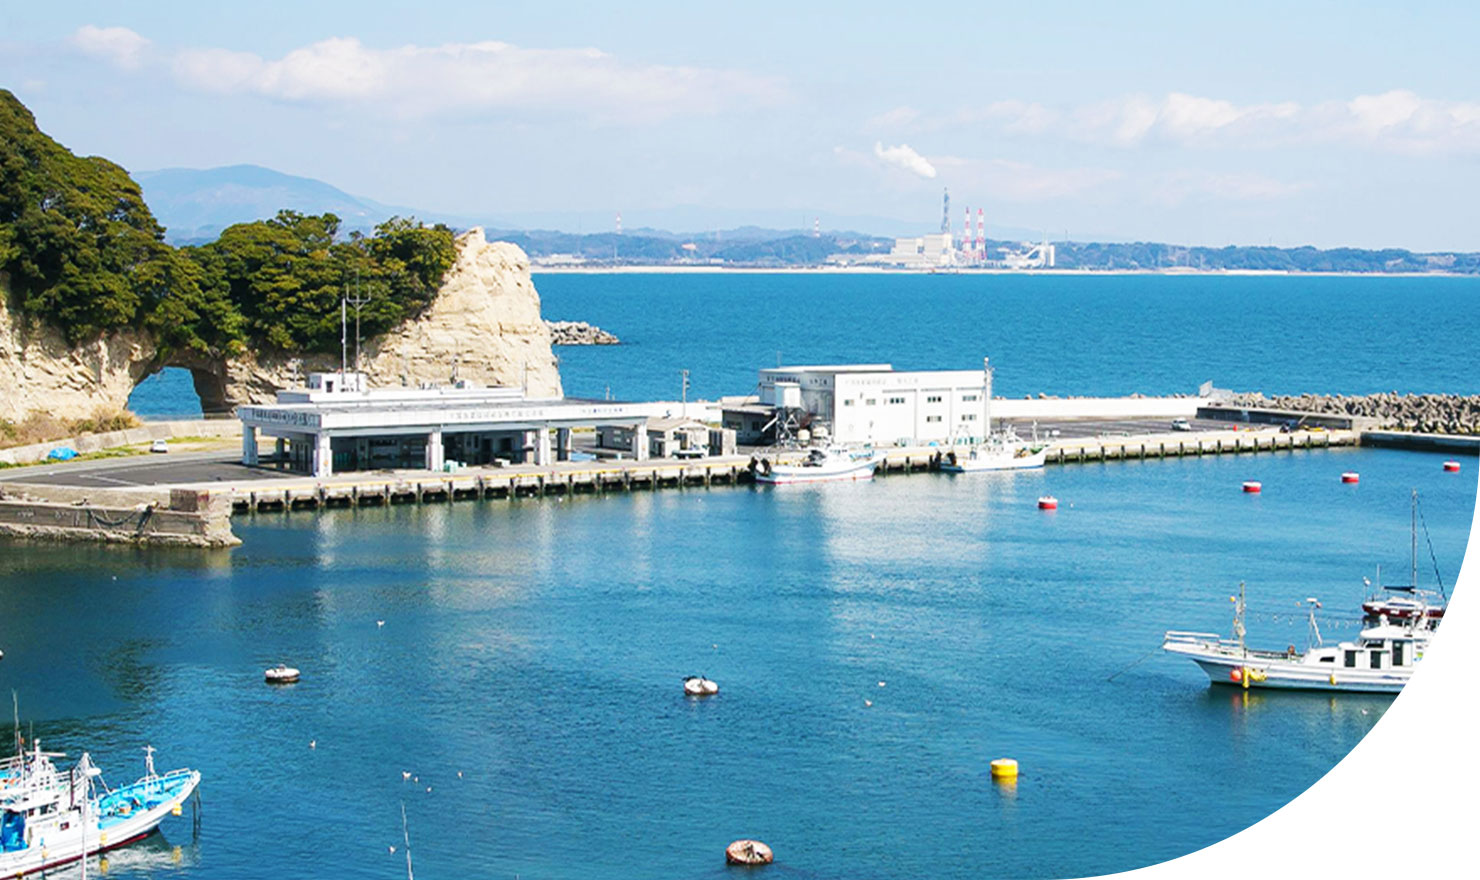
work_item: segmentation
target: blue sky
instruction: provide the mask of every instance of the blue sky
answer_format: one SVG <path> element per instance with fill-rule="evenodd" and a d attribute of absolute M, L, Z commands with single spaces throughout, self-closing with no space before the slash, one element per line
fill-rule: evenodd
<path fill-rule="evenodd" d="M 7 5 L 0 13 L 0 85 L 18 93 L 48 132 L 78 152 L 106 155 L 133 170 L 252 163 L 319 179 L 383 202 L 464 215 L 549 219 L 586 231 L 608 229 L 619 210 L 627 228 L 649 225 L 699 230 L 752 222 L 775 226 L 877 220 L 875 232 L 931 231 L 939 222 L 940 189 L 952 189 L 954 228 L 964 207 L 985 207 L 989 228 L 1015 227 L 1075 238 L 1151 239 L 1189 244 L 1263 244 L 1480 250 L 1473 219 L 1480 190 L 1480 71 L 1471 44 L 1480 16 L 1469 4 L 1262 3 L 862 4 L 695 4 L 293 3 L 132 5 L 85 3 Z"/>

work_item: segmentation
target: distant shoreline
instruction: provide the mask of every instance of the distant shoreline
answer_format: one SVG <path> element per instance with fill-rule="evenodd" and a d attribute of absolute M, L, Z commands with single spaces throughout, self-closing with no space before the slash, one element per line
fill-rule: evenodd
<path fill-rule="evenodd" d="M 1279 277 L 1402 278 L 1480 278 L 1480 275 L 1439 271 L 1391 273 L 1373 272 L 1304 272 L 1280 270 L 1096 269 L 1019 269 L 979 268 L 941 271 L 913 270 L 867 266 L 785 267 L 768 268 L 731 266 L 662 264 L 609 266 L 546 266 L 531 263 L 531 274 L 599 275 L 606 274 L 739 274 L 796 275 L 886 275 L 909 276 L 948 275 L 1002 275 L 1096 277 L 1112 276 Z"/>

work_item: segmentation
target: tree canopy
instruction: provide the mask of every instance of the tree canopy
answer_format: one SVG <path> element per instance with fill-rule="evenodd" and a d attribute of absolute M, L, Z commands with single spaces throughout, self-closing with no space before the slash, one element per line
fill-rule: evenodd
<path fill-rule="evenodd" d="M 350 289 L 371 297 L 360 313 L 365 335 L 380 333 L 426 308 L 456 256 L 451 230 L 442 224 L 428 227 L 412 219 L 392 218 L 368 235 L 339 236 L 340 219 L 332 214 L 312 216 L 284 210 L 273 219 L 235 225 L 210 244 L 177 249 L 167 244 L 137 185 L 120 166 L 99 157 L 78 157 L 39 130 L 30 111 L 11 93 L 0 88 L 0 273 L 7 275 L 15 307 L 24 314 L 57 327 L 74 346 L 103 332 L 132 326 L 151 330 L 162 348 L 223 355 L 251 345 L 291 352 L 323 352 L 337 349 L 340 296 Z"/>

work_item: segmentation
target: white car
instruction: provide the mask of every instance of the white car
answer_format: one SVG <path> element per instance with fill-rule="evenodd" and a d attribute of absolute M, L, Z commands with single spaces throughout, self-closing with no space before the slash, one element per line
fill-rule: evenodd
<path fill-rule="evenodd" d="M 160 438 L 162 439 L 155 439 L 151 444 L 149 450 L 152 453 L 168 453 L 169 449 L 168 444 L 166 439 Z"/>
<path fill-rule="evenodd" d="M 1193 429 L 1189 421 L 1185 418 L 1177 418 L 1172 421 L 1170 426 L 1173 431 L 1192 431 Z"/>

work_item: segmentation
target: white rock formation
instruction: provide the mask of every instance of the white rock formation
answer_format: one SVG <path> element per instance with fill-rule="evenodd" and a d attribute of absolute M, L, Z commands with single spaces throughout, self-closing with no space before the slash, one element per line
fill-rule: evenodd
<path fill-rule="evenodd" d="M 482 229 L 475 227 L 457 238 L 458 255 L 432 304 L 422 315 L 364 343 L 360 362 L 372 388 L 449 382 L 454 376 L 480 384 L 523 387 L 532 399 L 564 396 L 548 330 L 540 316 L 540 301 L 531 279 L 528 256 L 514 244 L 486 241 Z M 219 411 L 241 403 L 272 403 L 278 390 L 301 383 L 307 373 L 339 370 L 339 356 L 330 353 L 296 358 L 277 354 L 244 356 L 212 368 L 219 389 L 198 372 L 196 388 L 207 411 Z"/>
<path fill-rule="evenodd" d="M 88 418 L 101 411 L 115 412 L 123 409 L 134 386 L 146 375 L 147 361 L 154 356 L 154 345 L 145 333 L 132 330 L 109 333 L 73 349 L 58 330 L 27 319 L 10 311 L 8 286 L 0 276 L 0 418 L 18 423 L 35 411 L 46 412 L 65 420 Z"/>

